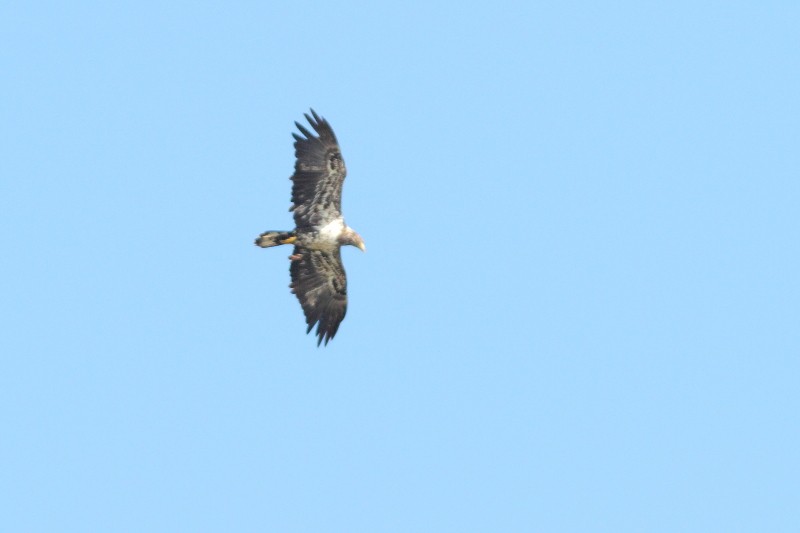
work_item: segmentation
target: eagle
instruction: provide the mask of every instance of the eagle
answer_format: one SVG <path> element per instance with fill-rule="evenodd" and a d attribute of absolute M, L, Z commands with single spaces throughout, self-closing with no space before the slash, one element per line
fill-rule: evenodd
<path fill-rule="evenodd" d="M 290 261 L 291 291 L 297 296 L 305 315 L 308 334 L 316 324 L 317 345 L 326 344 L 334 337 L 347 311 L 347 280 L 341 257 L 340 248 L 345 245 L 352 245 L 365 252 L 365 245 L 361 236 L 347 225 L 342 215 L 341 196 L 346 169 L 336 137 L 329 123 L 312 109 L 304 115 L 315 134 L 298 122 L 294 123 L 301 134 L 294 133 L 295 161 L 290 211 L 294 214 L 295 229 L 291 231 L 267 231 L 256 237 L 255 244 L 263 248 L 292 244 L 294 248 Z"/>

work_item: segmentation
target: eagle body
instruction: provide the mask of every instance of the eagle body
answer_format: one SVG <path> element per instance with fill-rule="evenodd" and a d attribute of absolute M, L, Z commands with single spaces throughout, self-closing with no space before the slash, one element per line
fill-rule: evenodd
<path fill-rule="evenodd" d="M 323 226 L 315 228 L 311 230 L 302 231 L 298 233 L 297 243 L 311 249 L 326 250 L 332 251 L 341 247 L 340 238 L 347 227 L 342 217 L 338 217 Z"/>
<path fill-rule="evenodd" d="M 289 244 L 295 245 L 290 258 L 291 291 L 298 297 L 306 318 L 307 333 L 317 326 L 318 347 L 322 342 L 327 344 L 335 335 L 347 309 L 347 282 L 340 252 L 341 246 L 350 245 L 366 250 L 363 239 L 346 224 L 341 213 L 341 195 L 346 169 L 336 138 L 328 122 L 317 115 L 312 108 L 311 115 L 304 114 L 316 135 L 299 123 L 294 122 L 302 136 L 295 133 L 295 171 L 292 177 L 292 210 L 296 228 L 291 231 L 270 231 L 262 233 L 254 243 L 263 248 Z"/>

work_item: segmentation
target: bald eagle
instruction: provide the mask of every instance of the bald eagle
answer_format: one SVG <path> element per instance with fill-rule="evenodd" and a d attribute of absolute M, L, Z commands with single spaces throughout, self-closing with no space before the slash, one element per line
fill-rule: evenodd
<path fill-rule="evenodd" d="M 360 235 L 346 225 L 341 212 L 341 195 L 346 169 L 337 140 L 329 123 L 312 111 L 304 115 L 316 134 L 312 133 L 299 123 L 294 122 L 302 136 L 294 133 L 295 171 L 291 178 L 293 185 L 290 211 L 294 213 L 295 229 L 291 231 L 266 231 L 255 240 L 256 245 L 264 248 L 293 243 L 294 249 L 290 259 L 291 290 L 298 298 L 305 315 L 308 333 L 317 325 L 318 346 L 324 341 L 325 345 L 334 337 L 346 313 L 347 303 L 347 280 L 340 253 L 341 245 L 351 245 L 365 251 L 365 244 Z"/>

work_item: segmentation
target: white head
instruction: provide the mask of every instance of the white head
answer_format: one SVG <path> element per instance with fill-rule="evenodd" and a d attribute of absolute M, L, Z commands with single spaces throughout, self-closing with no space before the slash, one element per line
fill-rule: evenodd
<path fill-rule="evenodd" d="M 351 245 L 359 248 L 362 252 L 366 252 L 365 244 L 361 236 L 351 228 L 346 226 L 338 238 L 340 245 Z"/>

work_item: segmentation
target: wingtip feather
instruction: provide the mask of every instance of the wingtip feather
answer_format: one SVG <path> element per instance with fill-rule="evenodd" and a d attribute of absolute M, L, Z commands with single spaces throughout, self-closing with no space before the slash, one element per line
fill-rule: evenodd
<path fill-rule="evenodd" d="M 310 139 L 314 137 L 314 135 L 302 125 L 298 122 L 296 120 L 295 124 L 298 129 L 305 135 L 307 139 Z M 304 140 L 306 139 L 298 138 L 298 140 Z"/>

